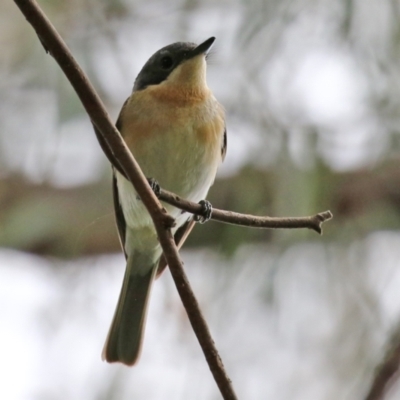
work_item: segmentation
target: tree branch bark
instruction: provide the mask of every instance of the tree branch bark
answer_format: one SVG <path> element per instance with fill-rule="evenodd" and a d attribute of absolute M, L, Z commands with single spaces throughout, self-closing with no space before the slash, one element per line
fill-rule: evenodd
<path fill-rule="evenodd" d="M 287 217 L 283 218 L 273 217 L 263 217 L 243 214 L 235 212 L 213 208 L 212 212 L 211 219 L 220 222 L 236 225 L 257 228 L 284 228 L 288 229 L 303 228 L 308 228 L 313 230 L 322 235 L 322 223 L 329 220 L 333 217 L 330 211 L 321 212 L 313 216 L 301 217 Z M 198 215 L 201 215 L 202 211 L 201 205 L 182 198 L 175 194 L 161 188 L 159 199 L 167 203 L 190 213 Z"/>

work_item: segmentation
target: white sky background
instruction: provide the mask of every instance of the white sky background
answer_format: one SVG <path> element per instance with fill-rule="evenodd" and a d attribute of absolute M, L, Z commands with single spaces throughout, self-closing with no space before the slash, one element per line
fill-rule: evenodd
<path fill-rule="evenodd" d="M 367 388 L 372 371 L 382 352 L 382 345 L 388 332 L 400 311 L 399 284 L 400 234 L 382 232 L 370 236 L 366 240 L 347 247 L 333 246 L 325 247 L 315 242 L 292 247 L 282 253 L 253 248 L 243 249 L 233 262 L 226 262 L 215 255 L 205 252 L 183 253 L 189 276 L 229 373 L 240 398 L 259 400 L 274 398 L 285 400 L 360 399 Z M 0 373 L 3 378 L 0 388 L 0 398 L 11 400 L 32 399 L 85 399 L 108 398 L 106 394 L 114 388 L 118 399 L 218 399 L 216 387 L 183 310 L 169 273 L 162 276 L 153 288 L 142 357 L 138 366 L 131 368 L 106 364 L 99 358 L 120 289 L 124 264 L 122 256 L 111 256 L 55 265 L 37 258 L 3 250 L 0 254 L 0 318 L 2 325 L 0 332 Z M 359 265 L 357 255 L 364 253 L 364 265 Z M 376 257 L 381 261 L 381 268 L 376 268 Z M 344 272 L 348 276 L 350 284 L 343 281 Z M 381 254 L 386 254 L 385 260 L 381 260 Z"/>
<path fill-rule="evenodd" d="M 347 400 L 361 398 L 382 349 L 383 340 L 399 313 L 400 301 L 398 294 L 400 238 L 398 234 L 381 232 L 346 248 L 325 248 L 316 243 L 293 246 L 281 254 L 275 249 L 244 249 L 230 264 L 209 253 L 184 254 L 188 271 L 239 397 L 245 399 Z M 151 54 L 162 46 L 178 40 L 201 41 L 213 35 L 218 37 L 208 71 L 209 85 L 226 108 L 229 139 L 228 156 L 219 174 L 228 176 L 250 161 L 266 165 L 274 162 L 279 144 L 258 127 L 251 112 L 271 114 L 289 132 L 289 152 L 298 167 L 309 167 L 312 162 L 305 146 L 308 126 L 319 127 L 318 154 L 331 167 L 341 171 L 373 164 L 380 160 L 389 145 L 387 135 L 368 103 L 370 93 L 367 78 L 350 49 L 335 40 L 329 14 L 324 14 L 323 8 L 298 13 L 298 19 L 277 38 L 273 38 L 274 30 L 262 29 L 248 48 L 238 48 L 238 30 L 246 13 L 242 4 L 227 8 L 228 3 L 210 4 L 188 15 L 185 26 L 179 26 L 180 12 L 178 4 L 144 2 L 137 5 L 138 20 L 116 26 L 110 23 L 109 36 L 96 37 L 96 31 L 76 26 L 69 43 L 107 97 L 111 114 L 116 117 L 141 67 Z M 153 291 L 143 354 L 139 365 L 132 369 L 101 363 L 100 354 L 120 289 L 124 263 L 121 255 L 54 266 L 48 261 L 8 251 L 0 251 L 0 377 L 0 398 L 10 400 L 107 398 L 106 391 L 118 386 L 118 399 L 203 399 L 220 398 L 167 273 L 157 282 Z M 30 75 L 44 75 L 43 81 L 59 82 L 58 67 L 39 47 L 27 73 L 20 75 L 10 67 L 0 70 L 1 93 L 7 93 L 7 102 L 0 101 L 0 117 L 5 134 L 0 135 L 1 163 L 16 171 L 23 171 L 36 182 L 47 180 L 60 187 L 81 184 L 100 178 L 107 167 L 87 117 L 60 124 L 59 99 L 47 85 L 27 86 Z M 373 43 L 388 24 L 387 8 L 367 9 L 363 13 L 375 17 L 374 23 L 359 24 L 365 31 L 366 43 Z M 246 78 L 245 65 L 260 65 L 257 84 Z M 259 149 L 269 156 L 267 160 L 258 158 Z M 344 272 L 353 276 L 347 283 L 342 280 Z M 365 255 L 362 265 L 357 264 L 360 254 Z"/>

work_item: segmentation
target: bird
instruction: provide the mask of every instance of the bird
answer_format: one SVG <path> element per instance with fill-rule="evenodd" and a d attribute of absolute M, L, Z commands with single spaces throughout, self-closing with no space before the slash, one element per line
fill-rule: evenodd
<path fill-rule="evenodd" d="M 139 164 L 150 183 L 154 183 L 191 201 L 198 202 L 204 206 L 204 217 L 200 217 L 200 223 L 210 217 L 211 205 L 205 199 L 214 180 L 219 166 L 226 156 L 227 138 L 224 108 L 215 98 L 206 81 L 207 57 L 216 37 L 211 37 L 198 45 L 191 42 L 176 42 L 160 49 L 150 57 L 136 77 L 131 95 L 122 106 L 116 125 L 127 146 Z M 153 222 L 136 191 L 117 161 L 113 167 L 112 187 L 116 220 L 120 241 L 126 260 L 126 268 L 118 302 L 102 353 L 103 361 L 118 362 L 131 366 L 138 361 L 141 351 L 150 291 L 154 280 L 166 265 L 162 257 L 162 251 Z M 163 203 L 164 207 L 175 220 L 175 226 L 171 229 L 179 248 L 195 225 L 196 218 L 175 207 Z M 101 143 L 104 150 L 109 151 L 107 146 Z"/>

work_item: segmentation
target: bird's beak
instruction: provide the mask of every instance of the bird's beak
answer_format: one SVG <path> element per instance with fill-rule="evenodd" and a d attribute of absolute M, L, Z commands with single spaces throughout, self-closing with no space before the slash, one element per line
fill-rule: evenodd
<path fill-rule="evenodd" d="M 193 58 L 201 54 L 206 55 L 208 55 L 207 54 L 211 48 L 215 40 L 215 37 L 211 37 L 199 45 L 194 49 L 187 55 L 187 59 Z"/>

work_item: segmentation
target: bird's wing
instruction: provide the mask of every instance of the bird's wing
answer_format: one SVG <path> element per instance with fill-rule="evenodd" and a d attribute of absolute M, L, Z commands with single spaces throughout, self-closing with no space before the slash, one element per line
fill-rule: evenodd
<path fill-rule="evenodd" d="M 222 161 L 224 161 L 226 155 L 227 149 L 227 131 L 226 126 L 224 127 L 223 142 L 221 150 L 221 153 Z"/>
<path fill-rule="evenodd" d="M 126 223 L 124 215 L 121 204 L 119 200 L 119 196 L 116 175 L 117 171 L 123 176 L 127 179 L 125 173 L 119 164 L 118 159 L 112 156 L 112 159 L 115 161 L 113 167 L 113 172 L 112 187 L 114 207 L 115 216 L 117 225 L 120 243 L 126 259 L 127 259 L 127 254 L 125 249 L 126 229 Z M 105 142 L 102 136 L 95 127 L 95 131 L 101 146 L 103 150 L 111 162 L 109 155 L 112 153 L 108 146 Z M 122 120 L 121 116 L 128 102 L 129 98 L 124 102 L 116 122 L 116 127 L 121 134 Z"/>
<path fill-rule="evenodd" d="M 125 249 L 126 229 L 126 223 L 122 208 L 119 199 L 118 188 L 117 183 L 116 172 L 113 168 L 112 188 L 113 194 L 114 207 L 115 215 L 118 231 L 120 241 L 126 260 L 127 258 L 127 254 Z"/>

